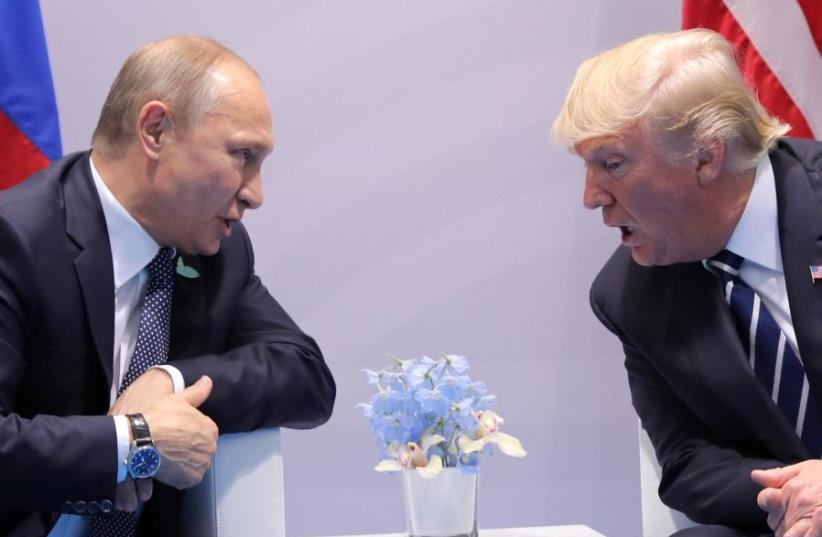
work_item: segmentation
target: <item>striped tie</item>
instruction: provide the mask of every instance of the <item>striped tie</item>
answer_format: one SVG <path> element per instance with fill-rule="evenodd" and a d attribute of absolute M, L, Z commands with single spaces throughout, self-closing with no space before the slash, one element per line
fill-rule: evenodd
<path fill-rule="evenodd" d="M 744 259 L 726 249 L 708 260 L 708 265 L 723 282 L 725 299 L 729 305 L 737 331 L 748 354 L 750 366 L 773 400 L 814 457 L 822 457 L 822 422 L 810 391 L 802 362 L 789 343 L 773 317 L 759 297 L 739 276 L 739 269 Z"/>

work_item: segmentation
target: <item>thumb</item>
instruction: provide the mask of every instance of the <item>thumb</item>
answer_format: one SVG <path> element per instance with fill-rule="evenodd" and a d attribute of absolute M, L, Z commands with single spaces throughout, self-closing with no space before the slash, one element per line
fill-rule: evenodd
<path fill-rule="evenodd" d="M 195 383 L 188 387 L 182 392 L 180 394 L 184 400 L 194 407 L 198 407 L 207 400 L 211 392 L 213 385 L 212 381 L 208 376 L 202 375 Z"/>
<path fill-rule="evenodd" d="M 750 477 L 757 483 L 765 487 L 774 488 L 780 488 L 789 480 L 799 474 L 800 469 L 797 465 L 781 467 L 765 470 L 753 470 Z"/>

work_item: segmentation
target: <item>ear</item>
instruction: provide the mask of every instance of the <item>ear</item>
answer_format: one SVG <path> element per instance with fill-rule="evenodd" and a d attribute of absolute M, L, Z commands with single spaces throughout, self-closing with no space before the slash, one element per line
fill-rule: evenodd
<path fill-rule="evenodd" d="M 726 145 L 724 141 L 718 140 L 711 140 L 706 143 L 696 151 L 696 167 L 695 172 L 697 179 L 702 186 L 708 186 L 721 176 L 724 164 L 726 153 Z"/>
<path fill-rule="evenodd" d="M 149 159 L 154 160 L 158 158 L 161 147 L 168 137 L 173 127 L 173 123 L 170 110 L 165 103 L 158 101 L 150 101 L 142 107 L 138 116 L 137 125 L 138 138 L 145 153 Z"/>

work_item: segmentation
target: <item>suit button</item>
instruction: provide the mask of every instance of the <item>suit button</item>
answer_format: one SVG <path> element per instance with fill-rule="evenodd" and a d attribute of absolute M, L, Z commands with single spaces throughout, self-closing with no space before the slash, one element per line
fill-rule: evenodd
<path fill-rule="evenodd" d="M 65 501 L 62 505 L 61 512 L 69 514 L 74 513 L 74 506 L 72 502 L 70 501 Z"/>
<path fill-rule="evenodd" d="M 74 510 L 77 514 L 81 514 L 85 513 L 87 509 L 87 505 L 85 501 L 81 500 L 74 502 Z"/>
<path fill-rule="evenodd" d="M 100 510 L 104 513 L 109 513 L 112 511 L 113 505 L 111 501 L 107 499 L 105 499 L 100 502 L 99 507 L 100 505 Z"/>
<path fill-rule="evenodd" d="M 100 507 L 98 502 L 96 501 L 89 501 L 87 507 L 87 513 L 91 515 L 95 515 L 96 514 L 100 511 Z"/>

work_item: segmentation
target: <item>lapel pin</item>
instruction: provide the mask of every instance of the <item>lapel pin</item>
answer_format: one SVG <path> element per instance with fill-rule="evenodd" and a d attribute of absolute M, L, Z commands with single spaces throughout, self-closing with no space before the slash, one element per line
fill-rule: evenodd
<path fill-rule="evenodd" d="M 818 280 L 822 280 L 822 265 L 810 265 L 809 267 L 811 275 L 812 283 L 815 284 Z"/>
<path fill-rule="evenodd" d="M 176 272 L 181 276 L 190 279 L 194 279 L 199 277 L 199 272 L 195 269 L 193 267 L 187 266 L 183 263 L 182 257 L 178 257 L 178 262 L 176 268 Z M 820 267 L 820 271 L 822 274 L 822 267 Z"/>

